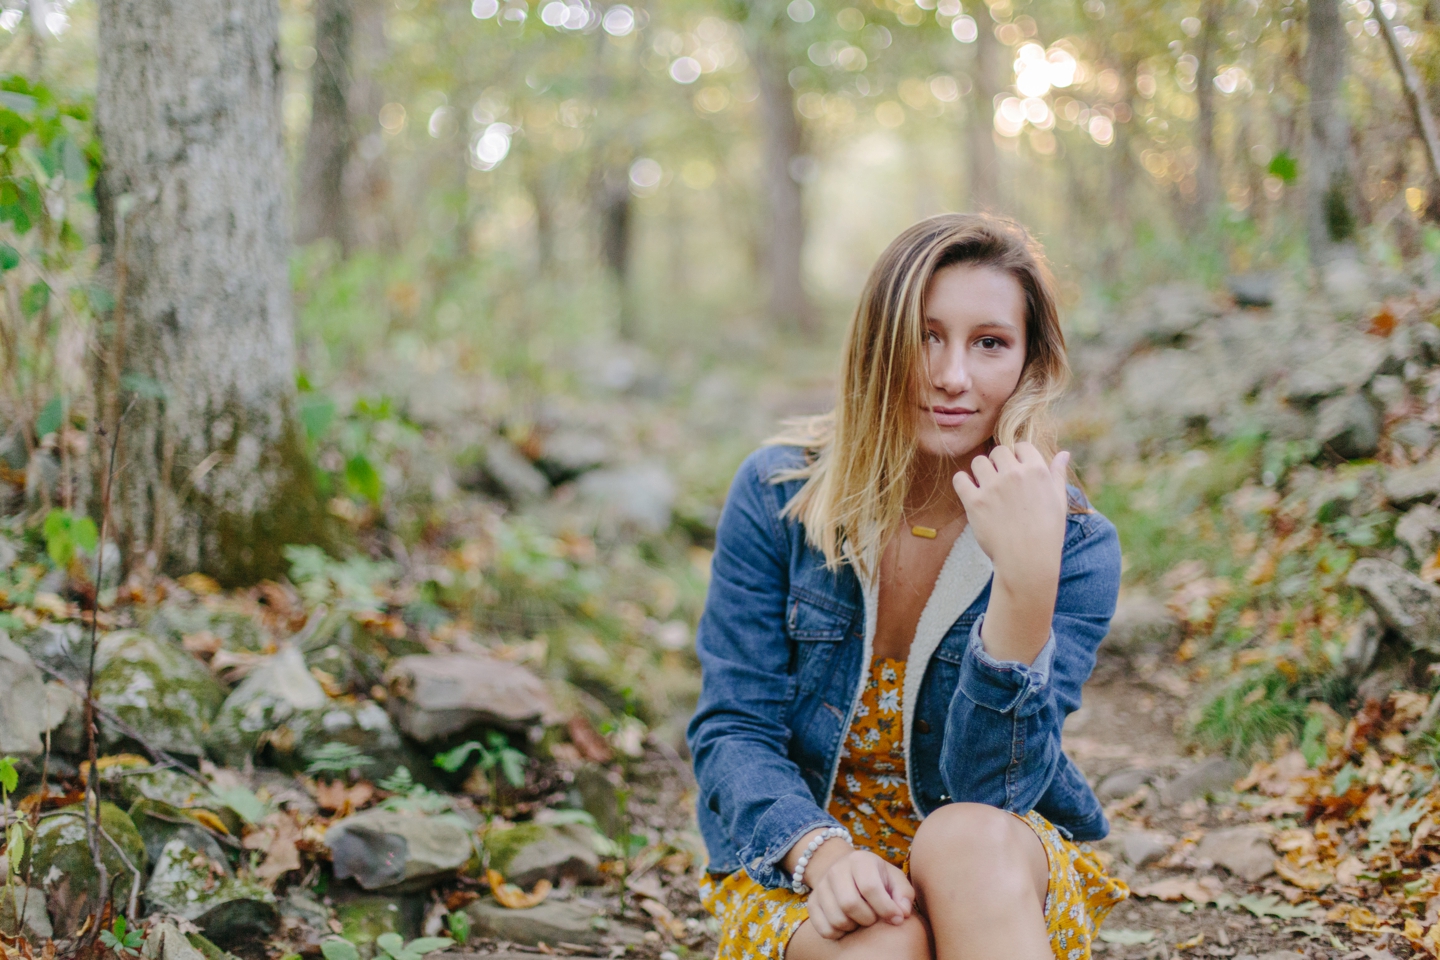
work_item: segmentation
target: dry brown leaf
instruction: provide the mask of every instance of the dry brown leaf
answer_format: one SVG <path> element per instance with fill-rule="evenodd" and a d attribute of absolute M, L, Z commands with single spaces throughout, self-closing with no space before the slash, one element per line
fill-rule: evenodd
<path fill-rule="evenodd" d="M 1132 888 L 1132 893 L 1138 897 L 1159 899 L 1170 902 L 1186 900 L 1201 904 L 1216 902 L 1224 892 L 1224 886 L 1218 878 L 1211 876 L 1205 876 L 1197 879 L 1189 877 L 1170 877 Z"/>
<path fill-rule="evenodd" d="M 507 883 L 498 871 L 490 869 L 486 871 L 486 878 L 494 898 L 500 905 L 509 909 L 523 909 L 536 906 L 547 898 L 552 888 L 550 881 L 543 879 L 539 880 L 528 894 L 516 885 Z"/>
<path fill-rule="evenodd" d="M 1367 865 L 1357 857 L 1352 855 L 1347 857 L 1336 866 L 1335 871 L 1336 881 L 1344 885 L 1354 885 L 1359 879 L 1360 875 L 1367 872 Z"/>
<path fill-rule="evenodd" d="M 208 596 L 217 594 L 221 592 L 221 587 L 215 579 L 205 574 L 197 572 L 192 572 L 178 578 L 176 582 L 185 589 L 199 596 Z"/>
<path fill-rule="evenodd" d="M 96 768 L 102 772 L 113 767 L 118 767 L 127 769 L 148 767 L 152 765 L 148 758 L 133 754 L 118 754 L 99 757 L 96 762 Z M 88 780 L 89 761 L 84 761 L 79 766 L 79 778 L 83 781 Z"/>
<path fill-rule="evenodd" d="M 1180 942 L 1178 942 L 1174 945 L 1176 950 L 1183 951 L 1198 947 L 1204 943 L 1205 937 L 1204 933 L 1199 933 L 1192 937 Z"/>
<path fill-rule="evenodd" d="M 301 837 L 301 829 L 292 816 L 283 812 L 275 812 L 266 817 L 257 828 L 246 835 L 242 841 L 243 848 L 264 852 L 264 860 L 254 871 L 255 877 L 270 887 L 284 874 L 301 868 L 297 842 Z"/>
<path fill-rule="evenodd" d="M 686 936 L 687 932 L 685 925 L 662 903 L 656 900 L 648 898 L 641 898 L 638 905 L 655 920 L 656 925 L 668 932 L 677 939 Z"/>
<path fill-rule="evenodd" d="M 338 781 L 315 782 L 308 784 L 319 808 L 323 810 L 334 811 L 343 816 L 362 808 L 375 798 L 376 791 L 372 784 L 363 780 L 351 785 Z"/>
<path fill-rule="evenodd" d="M 1279 858 L 1274 863 L 1275 872 L 1283 879 L 1305 891 L 1318 892 L 1330 886 L 1335 880 L 1334 873 L 1317 863 L 1299 864 L 1287 858 Z"/>
<path fill-rule="evenodd" d="M 1330 910 L 1325 916 L 1328 923 L 1344 923 L 1351 931 L 1359 933 L 1376 933 L 1387 929 L 1373 911 L 1356 904 L 1341 904 Z"/>
<path fill-rule="evenodd" d="M 614 758 L 614 754 L 608 743 L 598 734 L 584 714 L 577 713 L 567 721 L 567 731 L 571 741 L 586 759 L 596 763 L 610 763 Z"/>
<path fill-rule="evenodd" d="M 208 660 L 216 654 L 223 646 L 223 641 L 219 636 L 208 630 L 203 630 L 198 632 L 184 635 L 182 639 L 182 647 L 191 654 L 203 660 Z"/>

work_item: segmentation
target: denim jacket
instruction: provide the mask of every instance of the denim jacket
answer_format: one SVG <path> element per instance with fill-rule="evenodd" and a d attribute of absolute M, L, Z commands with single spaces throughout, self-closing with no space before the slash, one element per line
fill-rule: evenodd
<path fill-rule="evenodd" d="M 712 873 L 727 874 L 743 867 L 755 881 L 772 888 L 789 883 L 779 862 L 799 838 L 816 827 L 837 825 L 827 811 L 845 734 L 870 664 L 876 617 L 876 584 L 862 582 L 851 564 L 830 572 L 798 523 L 779 515 L 802 482 L 772 483 L 775 473 L 803 464 L 799 448 L 771 446 L 749 455 L 732 484 L 718 527 L 708 595 L 695 640 L 702 667 L 702 694 L 687 733 L 698 784 L 698 818 Z M 909 795 L 920 817 L 949 802 L 980 802 L 1019 813 L 1037 810 L 1072 840 L 1104 838 L 1109 825 L 1084 776 L 1061 750 L 1061 725 L 1076 708 L 1116 605 L 1121 556 L 1115 527 L 1099 513 L 1074 513 L 1068 519 L 1051 638 L 1031 665 L 992 659 L 979 637 L 993 568 L 968 528 L 955 542 L 920 619 L 908 657 L 902 698 Z"/>

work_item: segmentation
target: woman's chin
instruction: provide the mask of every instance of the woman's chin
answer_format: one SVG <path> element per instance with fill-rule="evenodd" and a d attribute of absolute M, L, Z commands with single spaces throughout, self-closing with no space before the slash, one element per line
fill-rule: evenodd
<path fill-rule="evenodd" d="M 954 428 L 941 428 L 928 423 L 917 438 L 917 450 L 923 457 L 952 460 L 965 458 L 984 442 L 986 438 L 979 436 L 977 431 L 969 424 Z"/>

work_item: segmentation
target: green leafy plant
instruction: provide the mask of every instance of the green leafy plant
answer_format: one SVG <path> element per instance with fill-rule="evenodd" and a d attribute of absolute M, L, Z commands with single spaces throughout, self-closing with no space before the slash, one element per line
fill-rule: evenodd
<path fill-rule="evenodd" d="M 398 810 L 407 809 L 430 813 L 439 813 L 452 809 L 449 798 L 432 790 L 415 781 L 408 768 L 401 765 L 391 775 L 379 781 L 377 785 L 382 789 L 396 795 L 386 799 L 380 805 L 383 809 Z"/>
<path fill-rule="evenodd" d="M 8 887 L 19 874 L 20 866 L 25 854 L 25 824 L 23 819 L 18 819 L 6 828 L 5 835 L 7 861 L 9 866 L 8 875 L 4 881 Z M 0 757 L 0 806 L 8 810 L 9 797 L 17 789 L 19 781 L 15 758 L 8 756 Z"/>
<path fill-rule="evenodd" d="M 122 957 L 137 957 L 144 942 L 144 936 L 140 930 L 128 929 L 126 919 L 122 914 L 115 917 L 110 930 L 101 931 L 100 936 L 101 943 Z"/>
<path fill-rule="evenodd" d="M 471 932 L 471 924 L 469 918 L 464 912 L 455 911 L 448 914 L 447 925 L 450 933 L 457 944 L 463 945 L 468 942 Z"/>
<path fill-rule="evenodd" d="M 330 741 L 313 752 L 312 758 L 306 769 L 306 773 L 312 776 L 324 774 L 345 774 L 354 769 L 373 763 L 374 759 L 365 754 L 353 745 L 338 741 Z"/>
<path fill-rule="evenodd" d="M 498 794 L 500 774 L 513 787 L 521 787 L 525 781 L 525 769 L 529 758 L 522 752 L 512 747 L 502 733 L 492 730 L 487 733 L 485 744 L 472 740 L 436 756 L 433 761 L 436 766 L 451 773 L 459 771 L 468 761 L 472 755 L 476 757 L 476 767 L 491 780 L 491 798 Z"/>
<path fill-rule="evenodd" d="M 68 567 L 78 550 L 94 550 L 98 544 L 98 533 L 95 523 L 89 517 L 58 508 L 50 511 L 44 520 L 42 531 L 46 544 L 46 552 L 57 567 L 63 569 Z"/>
<path fill-rule="evenodd" d="M 1238 898 L 1237 904 L 1258 918 L 1272 917 L 1284 920 L 1307 918 L 1319 905 L 1313 902 L 1302 903 L 1293 905 L 1274 895 L 1249 895 Z"/>
<path fill-rule="evenodd" d="M 407 942 L 398 934 L 388 931 L 376 938 L 375 944 L 379 951 L 378 956 L 382 960 L 419 960 L 426 955 L 456 945 L 456 940 L 440 937 L 423 937 Z M 337 937 L 324 940 L 321 945 L 322 954 L 328 960 L 360 960 L 358 949 L 350 941 Z"/>

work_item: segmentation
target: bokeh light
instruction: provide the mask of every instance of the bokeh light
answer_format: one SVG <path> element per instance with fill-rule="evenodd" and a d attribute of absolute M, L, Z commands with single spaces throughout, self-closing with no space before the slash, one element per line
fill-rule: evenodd
<path fill-rule="evenodd" d="M 672 79 L 681 84 L 692 84 L 701 76 L 702 70 L 700 63 L 694 57 L 686 56 L 678 58 L 671 63 L 669 73 Z"/>
<path fill-rule="evenodd" d="M 665 174 L 660 163 L 652 158 L 642 157 L 632 163 L 629 170 L 629 178 L 634 192 L 645 195 L 654 191 L 660 184 Z"/>
<path fill-rule="evenodd" d="M 470 153 L 470 163 L 474 168 L 484 171 L 491 170 L 504 160 L 510 150 L 513 128 L 501 121 L 489 125 L 473 141 Z"/>
<path fill-rule="evenodd" d="M 791 0 L 786 9 L 790 19 L 798 23 L 807 23 L 815 17 L 815 6 L 808 0 Z"/>
<path fill-rule="evenodd" d="M 961 15 L 955 19 L 951 26 L 951 32 L 955 39 L 963 43 L 972 43 L 978 38 L 978 28 L 975 20 L 967 15 Z"/>
<path fill-rule="evenodd" d="M 488 19 L 494 16 L 499 10 L 499 4 L 498 0 L 473 0 L 471 7 L 471 12 L 474 17 L 478 19 Z"/>
<path fill-rule="evenodd" d="M 603 17 L 602 26 L 606 33 L 612 36 L 621 37 L 629 35 L 634 29 L 636 22 L 634 12 L 628 5 L 619 4 L 609 8 Z"/>

